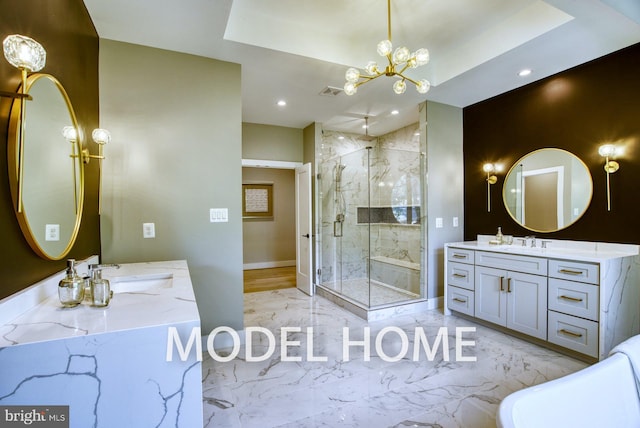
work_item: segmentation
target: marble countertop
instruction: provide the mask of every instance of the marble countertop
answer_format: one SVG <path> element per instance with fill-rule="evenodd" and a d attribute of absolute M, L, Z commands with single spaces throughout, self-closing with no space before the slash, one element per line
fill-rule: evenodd
<path fill-rule="evenodd" d="M 491 244 L 486 240 L 480 239 L 476 241 L 468 241 L 452 243 L 447 243 L 446 246 L 464 249 L 495 252 L 509 254 L 539 257 L 565 259 L 580 261 L 599 263 L 609 260 L 624 257 L 630 257 L 639 255 L 639 245 L 593 242 L 554 240 L 547 240 L 547 248 L 542 248 L 540 243 L 544 239 L 537 238 L 537 246 L 533 248 L 529 246 L 523 246 L 519 243 L 497 245 Z"/>
<path fill-rule="evenodd" d="M 86 302 L 74 308 L 63 308 L 58 300 L 56 284 L 55 292 L 22 314 L 0 326 L 0 348 L 15 345 L 126 330 L 194 321 L 200 321 L 188 267 L 185 260 L 175 261 L 122 264 L 120 269 L 107 268 L 103 270 L 103 278 L 109 279 L 114 292 L 111 302 L 107 308 L 90 307 Z M 0 311 L 12 303 L 12 298 L 2 300 Z"/>

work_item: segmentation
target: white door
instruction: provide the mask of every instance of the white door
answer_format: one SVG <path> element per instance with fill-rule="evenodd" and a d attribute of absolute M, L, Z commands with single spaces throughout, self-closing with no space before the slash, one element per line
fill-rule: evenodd
<path fill-rule="evenodd" d="M 295 181 L 296 195 L 296 276 L 297 288 L 309 295 L 314 295 L 312 276 L 313 265 L 312 262 L 312 226 L 311 181 L 311 164 L 307 163 L 300 167 L 296 168 L 296 177 Z"/>

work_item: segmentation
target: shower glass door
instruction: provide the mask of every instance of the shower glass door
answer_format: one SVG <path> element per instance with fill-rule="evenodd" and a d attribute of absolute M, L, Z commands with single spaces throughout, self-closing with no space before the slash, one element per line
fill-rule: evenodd
<path fill-rule="evenodd" d="M 369 306 L 369 252 L 371 223 L 358 218 L 359 208 L 369 207 L 369 149 L 361 149 L 354 152 L 325 161 L 320 166 L 320 187 L 322 250 L 321 285 L 326 288 L 365 306 Z"/>
<path fill-rule="evenodd" d="M 382 139 L 368 142 L 371 146 L 355 147 L 352 152 L 323 159 L 319 164 L 320 179 L 318 183 L 321 228 L 320 239 L 320 271 L 319 286 L 365 308 L 378 308 L 423 298 L 424 271 L 422 267 L 423 259 L 423 194 L 424 162 L 419 151 L 409 149 L 413 146 Z"/>

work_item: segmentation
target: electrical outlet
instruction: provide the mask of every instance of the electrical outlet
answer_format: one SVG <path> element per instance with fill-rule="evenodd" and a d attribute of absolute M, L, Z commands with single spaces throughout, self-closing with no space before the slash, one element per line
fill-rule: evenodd
<path fill-rule="evenodd" d="M 46 224 L 45 227 L 45 240 L 48 241 L 59 241 L 60 239 L 60 225 L 58 224 Z"/>
<path fill-rule="evenodd" d="M 143 223 L 143 238 L 155 238 L 155 223 Z"/>
<path fill-rule="evenodd" d="M 213 208 L 211 209 L 210 210 L 210 222 L 214 223 L 215 222 L 228 222 L 228 208 Z"/>

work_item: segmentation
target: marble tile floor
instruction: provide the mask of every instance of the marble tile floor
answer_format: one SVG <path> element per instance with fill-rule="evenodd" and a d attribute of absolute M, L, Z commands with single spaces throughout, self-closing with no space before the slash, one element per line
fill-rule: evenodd
<path fill-rule="evenodd" d="M 417 294 L 387 285 L 374 280 L 369 281 L 365 278 L 356 278 L 354 279 L 349 279 L 338 282 L 324 283 L 323 286 L 328 289 L 336 291 L 351 299 L 371 307 L 421 298 Z"/>
<path fill-rule="evenodd" d="M 276 340 L 275 350 L 268 359 L 258 362 L 246 361 L 244 344 L 237 357 L 227 362 L 215 361 L 207 352 L 203 365 L 204 427 L 292 427 L 444 427 L 484 428 L 496 426 L 495 417 L 500 401 L 511 392 L 574 372 L 586 366 L 582 362 L 454 316 L 444 316 L 439 309 L 370 323 L 318 296 L 310 298 L 295 288 L 245 294 L 245 327 L 262 327 L 271 330 Z M 351 346 L 348 360 L 343 357 L 344 326 L 348 328 L 349 340 L 363 340 L 366 326 L 370 328 L 371 346 L 368 362 L 362 347 Z M 476 345 L 463 347 L 463 357 L 478 359 L 474 362 L 456 361 L 455 327 L 475 327 L 477 331 L 463 333 L 464 340 L 474 340 Z M 301 361 L 283 361 L 279 339 L 282 326 L 301 327 L 302 333 L 287 333 L 288 341 L 300 340 L 300 346 L 290 346 L 285 357 L 300 357 Z M 436 355 L 429 356 L 423 348 L 414 362 L 413 349 L 415 327 L 422 327 Z M 265 334 L 254 334 L 251 343 L 253 357 L 267 354 L 269 342 Z M 381 335 L 381 352 L 377 352 L 375 344 L 378 333 L 385 327 L 395 327 L 405 332 L 409 341 L 408 353 L 403 353 L 398 329 Z M 442 346 L 436 347 L 435 340 L 441 327 L 447 328 L 449 357 L 447 362 Z M 406 357 L 396 362 L 384 360 L 399 354 Z M 307 337 L 312 337 L 311 356 L 308 352 Z M 314 357 L 326 357 L 326 362 L 313 361 Z M 307 335 L 306 327 L 313 327 L 313 335 Z"/>

